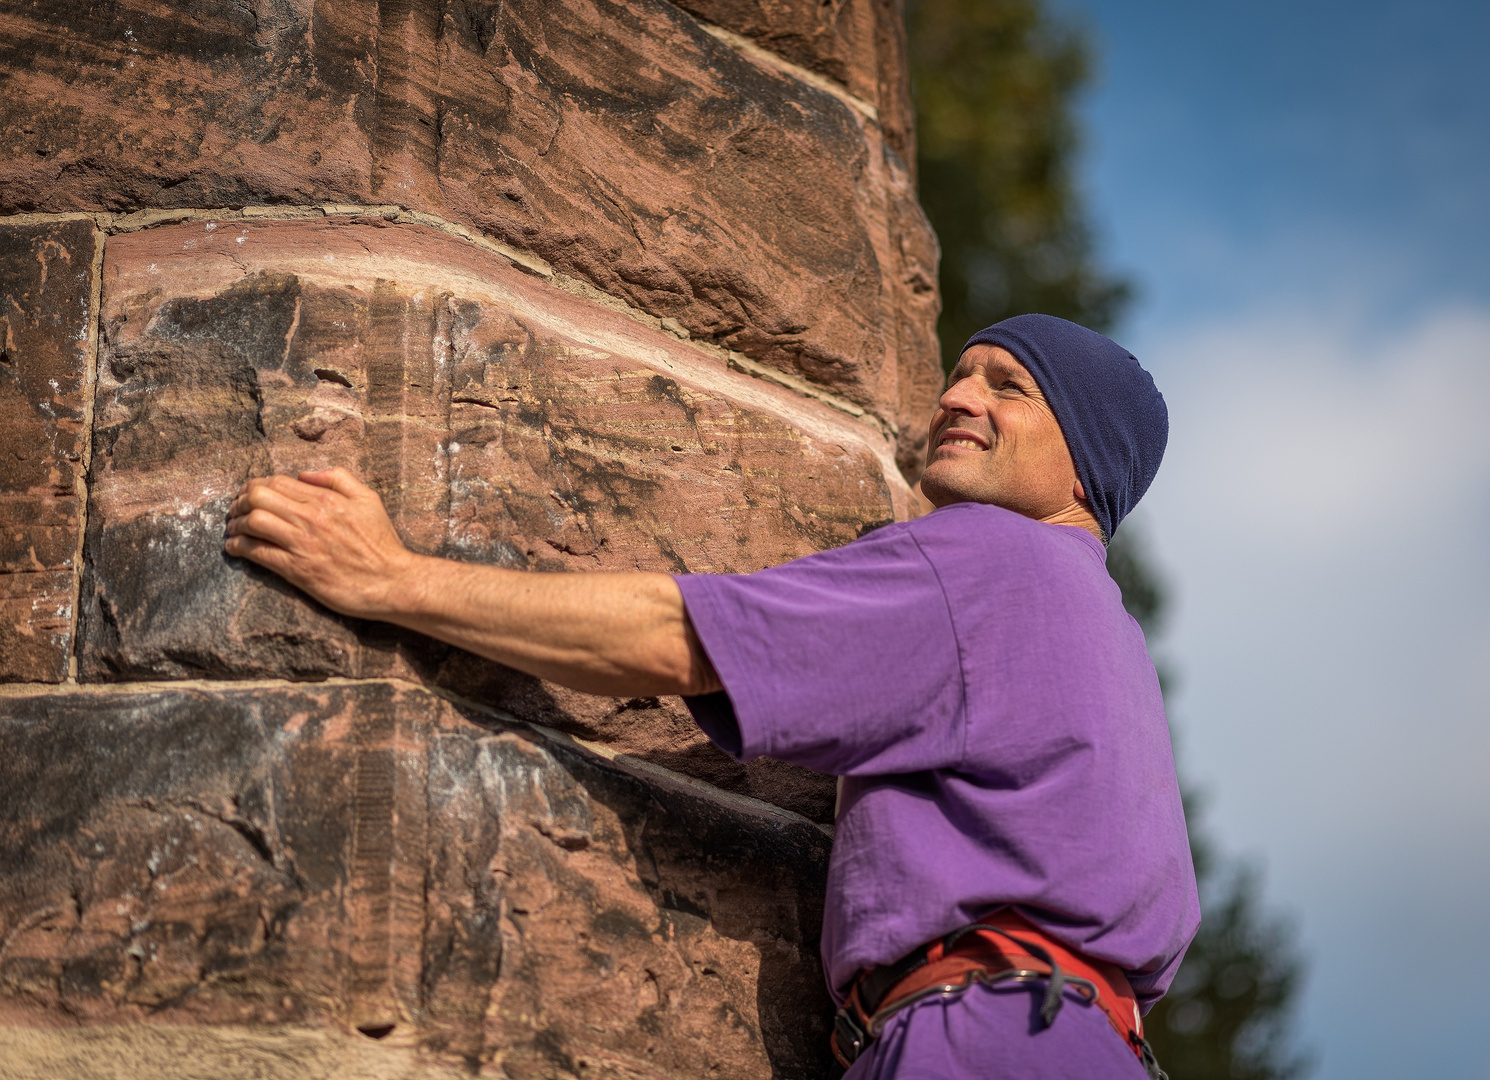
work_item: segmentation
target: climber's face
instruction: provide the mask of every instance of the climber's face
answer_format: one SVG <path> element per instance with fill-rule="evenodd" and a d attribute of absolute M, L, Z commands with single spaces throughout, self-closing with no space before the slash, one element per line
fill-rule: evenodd
<path fill-rule="evenodd" d="M 1061 427 L 1033 376 L 1007 349 L 980 343 L 965 351 L 951 375 L 930 425 L 926 468 L 921 480 L 922 493 L 937 507 L 967 501 L 999 505 L 1038 520 L 1087 525 L 1076 517 L 1092 518 Z"/>

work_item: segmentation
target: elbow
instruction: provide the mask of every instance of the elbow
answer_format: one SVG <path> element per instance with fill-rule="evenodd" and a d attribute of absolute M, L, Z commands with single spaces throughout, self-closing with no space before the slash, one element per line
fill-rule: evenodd
<path fill-rule="evenodd" d="M 680 689 L 675 692 L 683 696 L 700 696 L 720 691 L 724 687 L 710 664 L 705 659 L 702 670 L 697 669 L 690 671 L 687 677 L 682 681 Z"/>
<path fill-rule="evenodd" d="M 672 694 L 689 697 L 705 695 L 724 688 L 709 660 L 700 648 L 695 647 L 670 653 L 665 659 L 661 657 L 651 673 L 651 680 L 657 688 L 652 692 L 660 694 Z"/>
<path fill-rule="evenodd" d="M 686 688 L 676 691 L 684 696 L 700 696 L 722 690 L 723 686 L 690 620 L 685 614 L 684 621 L 683 648 L 684 660 L 682 685 Z"/>

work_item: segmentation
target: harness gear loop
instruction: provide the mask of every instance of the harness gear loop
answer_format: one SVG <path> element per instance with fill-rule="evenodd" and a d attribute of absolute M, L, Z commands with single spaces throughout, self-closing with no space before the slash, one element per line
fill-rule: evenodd
<path fill-rule="evenodd" d="M 1009 940 L 1049 966 L 1046 991 L 1039 1011 L 1043 1026 L 1047 1028 L 1052 1025 L 1062 1006 L 1064 989 L 1070 981 L 1047 949 L 1033 941 L 1017 938 L 1000 927 L 980 922 L 963 927 L 943 939 L 943 954 L 955 948 L 957 943 L 970 932 L 985 931 Z M 1090 1004 L 1098 999 L 1098 990 L 1089 980 L 1077 979 L 1073 983 L 1079 986 Z"/>
<path fill-rule="evenodd" d="M 1043 1026 L 1050 1027 L 1062 1008 L 1067 990 L 1075 991 L 1085 1004 L 1100 1007 L 1111 1025 L 1138 1058 L 1150 1080 L 1168 1080 L 1143 1034 L 1136 998 L 1123 972 L 1114 965 L 1084 957 L 1049 937 L 1010 908 L 1003 909 L 918 948 L 896 963 L 862 971 L 851 985 L 835 1018 L 830 1046 L 837 1062 L 846 1070 L 881 1033 L 889 1017 L 919 1001 L 932 996 L 951 997 L 976 983 L 1031 982 L 1044 979 L 1046 986 L 1039 1012 Z"/>

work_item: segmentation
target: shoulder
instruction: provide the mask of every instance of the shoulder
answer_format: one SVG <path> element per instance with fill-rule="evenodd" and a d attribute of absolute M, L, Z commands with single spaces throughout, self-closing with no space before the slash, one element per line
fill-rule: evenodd
<path fill-rule="evenodd" d="M 1039 522 L 998 506 L 960 502 L 918 518 L 883 526 L 845 545 L 812 554 L 748 576 L 766 586 L 792 582 L 794 587 L 805 582 L 848 586 L 867 576 L 883 587 L 894 580 L 924 579 L 925 584 L 943 588 L 956 584 L 1019 588 L 1037 582 L 1082 588 L 1109 582 L 1102 543 L 1083 529 Z"/>
<path fill-rule="evenodd" d="M 1064 568 L 1084 575 L 1093 571 L 1106 578 L 1105 550 L 1101 542 L 1086 530 L 1071 526 L 1047 524 L 998 506 L 975 503 L 957 503 L 938 509 L 922 517 L 895 526 L 913 537 L 935 564 L 946 561 L 982 563 L 1010 570 L 1018 567 L 1037 572 Z"/>

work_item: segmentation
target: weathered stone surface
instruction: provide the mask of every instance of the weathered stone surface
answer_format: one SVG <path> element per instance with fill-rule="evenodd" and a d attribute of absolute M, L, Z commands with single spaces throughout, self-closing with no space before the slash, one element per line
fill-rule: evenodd
<path fill-rule="evenodd" d="M 5 1080 L 298 1080 L 470 1080 L 463 1063 L 447 1061 L 409 1047 L 336 1029 L 286 1025 L 255 1027 L 193 1024 L 177 1025 L 158 1023 L 51 1027 L 0 1027 L 0 1076 Z"/>
<path fill-rule="evenodd" d="M 678 5 L 701 19 L 744 36 L 785 59 L 842 84 L 849 93 L 875 108 L 887 141 L 904 162 L 914 165 L 913 113 L 906 72 L 903 0 L 698 0 L 679 0 Z"/>
<path fill-rule="evenodd" d="M 0 2 L 0 213 L 104 211 L 103 310 L 94 310 L 101 237 L 89 220 L 0 220 L 0 681 L 62 681 L 75 654 L 82 684 L 0 689 L 0 1078 L 455 1080 L 456 1076 L 666 1078 L 823 1076 L 829 1011 L 816 953 L 833 804 L 832 779 L 774 761 L 737 765 L 707 742 L 676 699 L 609 700 L 576 694 L 391 627 L 342 619 L 220 548 L 227 501 L 248 476 L 342 463 L 375 484 L 414 549 L 533 570 L 747 571 L 841 543 L 907 512 L 938 375 L 936 242 L 917 204 L 899 0 L 130 0 L 92 5 Z M 74 646 L 73 595 L 84 575 Z"/>
<path fill-rule="evenodd" d="M 675 701 L 620 701 L 573 694 L 415 635 L 332 615 L 267 573 L 220 551 L 227 502 L 248 476 L 342 464 L 378 487 L 407 543 L 426 553 L 537 570 L 749 571 L 844 542 L 891 519 L 893 498 L 904 493 L 884 441 L 862 422 L 746 375 L 668 334 L 542 283 L 475 245 L 418 226 L 298 221 L 176 225 L 113 238 L 107 250 L 80 659 L 82 678 L 402 677 L 439 683 L 528 719 L 558 726 L 822 819 L 831 813 L 831 788 L 822 778 L 768 762 L 742 768 L 712 748 Z"/>
<path fill-rule="evenodd" d="M 73 630 L 74 573 L 70 570 L 56 571 L 28 571 L 0 573 L 0 681 L 60 682 L 66 677 Z"/>
<path fill-rule="evenodd" d="M 567 745 L 459 708 L 421 689 L 366 683 L 129 693 L 107 689 L 0 699 L 0 922 L 0 1028 L 72 1025 L 120 1031 L 119 1025 L 247 1027 L 274 1033 L 327 1027 L 369 1035 L 475 1073 L 514 1077 L 820 1077 L 829 1007 L 815 956 L 828 837 L 817 826 L 759 805 L 640 777 Z M 56 1046 L 0 1035 L 1 1041 L 56 1055 Z"/>
<path fill-rule="evenodd" d="M 73 566 L 80 524 L 78 478 L 83 446 L 84 386 L 89 361 L 96 237 L 92 221 L 85 219 L 27 224 L 0 221 L 0 680 L 60 681 L 66 676 L 72 636 Z"/>
<path fill-rule="evenodd" d="M 889 152 L 880 128 L 830 93 L 738 53 L 666 0 L 544 0 L 337 4 L 268 0 L 248 6 L 210 0 L 168 5 L 158 0 L 89 7 L 40 0 L 0 14 L 0 139 L 17 150 L 0 183 L 0 209 L 131 209 L 329 200 L 397 203 L 478 227 L 707 340 L 827 386 L 916 434 L 925 423 L 938 359 L 923 308 L 934 304 L 934 239 L 909 193 L 907 135 Z M 875 79 L 892 80 L 904 97 L 904 70 L 864 36 L 894 38 L 890 0 L 857 0 L 843 11 L 833 56 L 866 47 Z M 814 15 L 796 3 L 780 7 L 792 27 Z"/>
<path fill-rule="evenodd" d="M 378 13 L 374 2 L 319 4 L 275 1 L 245 4 L 199 0 L 78 5 L 56 0 L 0 8 L 0 128 L 9 158 L 0 187 L 0 210 L 119 210 L 179 206 L 224 206 L 266 201 L 370 200 L 372 193 L 372 132 L 378 121 L 377 69 Z"/>

